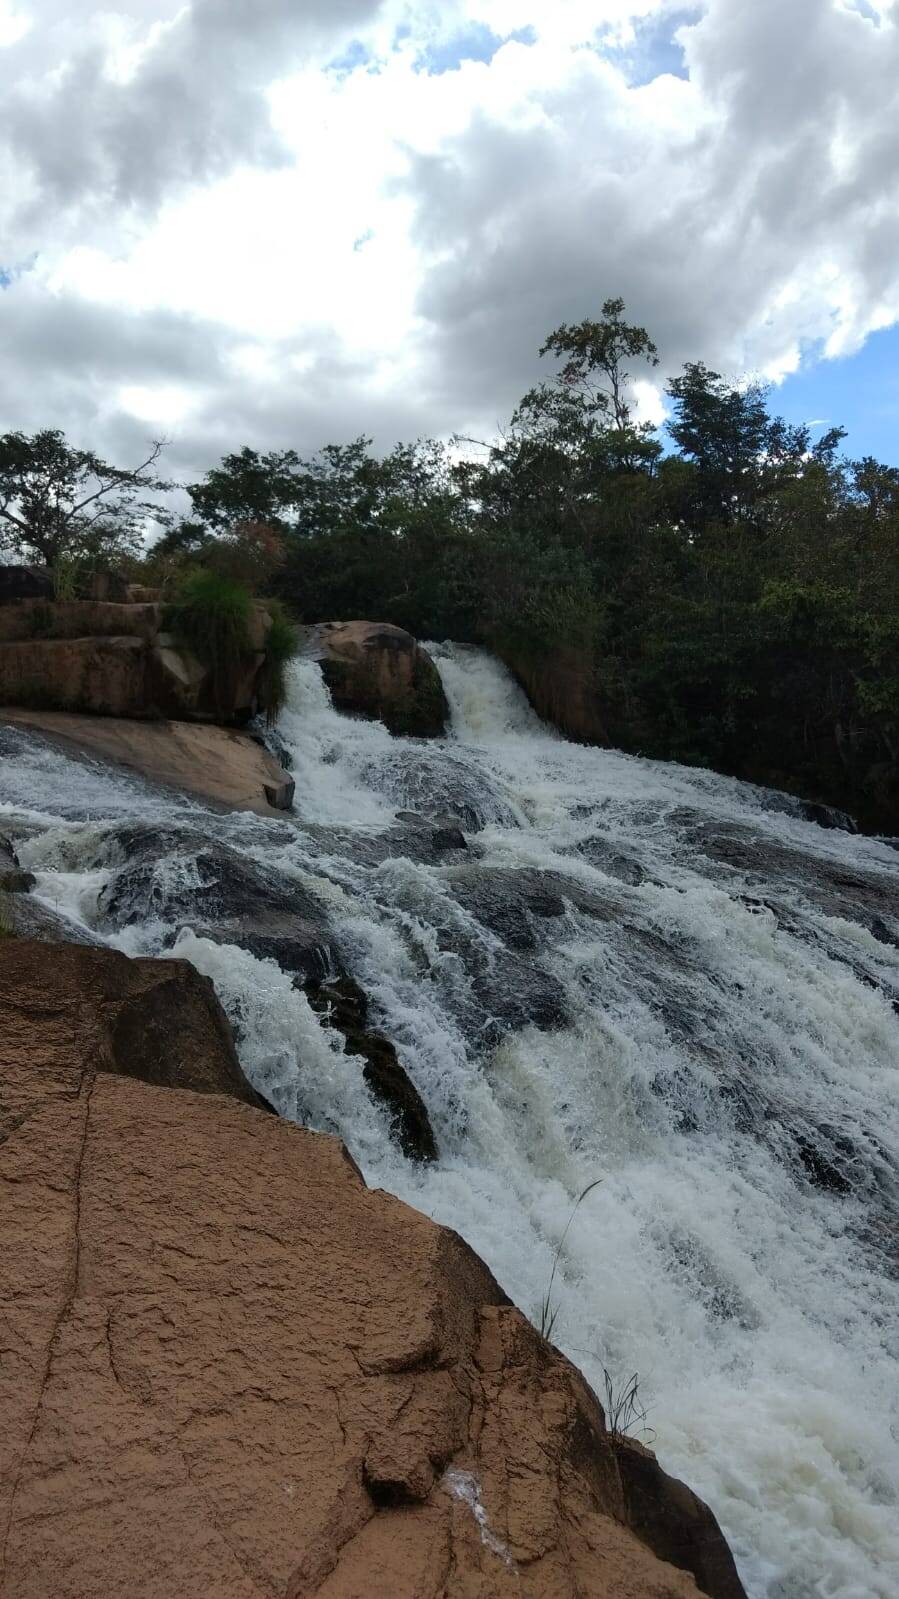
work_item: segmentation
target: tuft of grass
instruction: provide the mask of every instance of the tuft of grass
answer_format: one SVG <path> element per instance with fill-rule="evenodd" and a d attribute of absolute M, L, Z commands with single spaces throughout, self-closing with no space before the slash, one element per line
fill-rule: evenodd
<path fill-rule="evenodd" d="M 603 1179 L 595 1179 L 584 1188 L 575 1203 L 555 1250 L 552 1268 L 546 1292 L 541 1303 L 540 1322 L 539 1329 L 542 1336 L 547 1339 L 551 1339 L 560 1308 L 559 1304 L 553 1302 L 554 1281 L 566 1238 L 571 1226 L 582 1203 L 595 1188 L 600 1185 Z"/>
<path fill-rule="evenodd" d="M 266 601 L 266 607 L 271 617 L 271 623 L 265 638 L 265 658 L 258 682 L 260 702 L 265 712 L 267 722 L 271 725 L 275 722 L 285 703 L 286 691 L 285 667 L 288 661 L 297 653 L 299 642 L 296 628 L 279 601 Z"/>
<path fill-rule="evenodd" d="M 640 1434 L 655 1437 L 654 1430 L 646 1427 L 647 1413 L 639 1396 L 639 1375 L 634 1373 L 622 1383 L 618 1384 L 604 1365 L 603 1370 L 607 1429 L 613 1440 L 617 1441 Z"/>
<path fill-rule="evenodd" d="M 220 716 L 233 696 L 235 679 L 244 660 L 251 654 L 250 635 L 251 596 L 245 588 L 214 572 L 202 569 L 193 571 L 186 576 L 164 614 L 164 623 L 209 671 L 216 710 Z"/>
<path fill-rule="evenodd" d="M 85 567 L 84 560 L 76 556 L 59 555 L 52 569 L 55 599 L 59 601 L 74 600 L 78 595 L 78 589 Z"/>
<path fill-rule="evenodd" d="M 16 937 L 14 919 L 11 905 L 8 896 L 0 890 L 0 939 Z"/>

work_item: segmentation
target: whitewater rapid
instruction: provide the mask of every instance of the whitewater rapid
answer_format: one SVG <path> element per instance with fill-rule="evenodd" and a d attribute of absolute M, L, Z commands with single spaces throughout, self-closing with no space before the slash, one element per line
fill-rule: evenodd
<path fill-rule="evenodd" d="M 128 953 L 177 953 L 210 975 L 234 1024 L 245 1071 L 283 1114 L 343 1136 L 371 1184 L 385 1187 L 460 1232 L 487 1262 L 511 1297 L 538 1321 L 556 1250 L 579 1193 L 600 1178 L 569 1227 L 554 1280 L 555 1338 L 603 1396 L 606 1369 L 616 1388 L 637 1371 L 653 1448 L 716 1509 L 753 1599 L 894 1599 L 899 1590 L 899 1486 L 897 1219 L 899 1128 L 899 854 L 886 843 L 821 829 L 787 799 L 711 774 L 571 745 L 541 724 L 499 664 L 463 646 L 432 645 L 453 714 L 449 738 L 435 742 L 391 738 L 381 725 L 336 715 L 315 661 L 296 660 L 279 733 L 293 760 L 295 818 L 222 815 L 17 733 L 0 753 L 0 832 L 11 832 L 43 904 Z M 313 894 L 325 909 L 344 963 L 370 995 L 376 1025 L 388 1035 L 427 1105 L 442 1156 L 435 1167 L 414 1166 L 400 1154 L 343 1043 L 275 962 L 209 939 L 169 911 L 176 886 L 195 873 L 198 835 L 231 846 L 272 880 Z M 134 821 L 161 832 L 154 913 L 116 928 L 103 916 L 104 891 L 121 863 L 116 830 Z M 460 819 L 469 848 L 424 861 L 385 846 L 400 811 Z M 560 996 L 559 1016 L 528 1021 L 538 990 Z"/>

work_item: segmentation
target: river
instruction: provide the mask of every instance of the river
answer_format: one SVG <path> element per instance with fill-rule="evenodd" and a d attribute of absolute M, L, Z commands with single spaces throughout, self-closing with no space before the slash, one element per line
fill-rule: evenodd
<path fill-rule="evenodd" d="M 816 826 L 792 800 L 717 775 L 570 744 L 538 721 L 505 671 L 487 655 L 458 645 L 431 645 L 453 712 L 446 740 L 392 739 L 381 725 L 336 715 L 315 661 L 295 660 L 279 734 L 293 761 L 297 812 L 291 819 L 221 814 L 19 732 L 7 734 L 0 770 L 0 830 L 15 835 L 21 863 L 37 875 L 36 896 L 88 935 L 132 953 L 177 953 L 210 975 L 233 1023 L 245 1072 L 283 1115 L 343 1136 L 367 1178 L 460 1232 L 537 1324 L 552 1277 L 553 1340 L 583 1369 L 602 1398 L 640 1376 L 634 1430 L 717 1511 L 752 1599 L 894 1599 L 899 1590 L 899 1248 L 899 853 L 887 843 Z M 182 905 L 203 884 L 202 855 L 214 845 L 233 851 L 283 898 L 293 891 L 320 904 L 342 962 L 369 994 L 374 1021 L 390 1038 L 429 1110 L 441 1157 L 429 1167 L 405 1159 L 340 1038 L 276 961 L 205 935 Z M 112 915 L 110 894 L 136 830 L 156 841 L 141 915 Z M 416 846 L 450 817 L 459 819 L 467 848 Z"/>

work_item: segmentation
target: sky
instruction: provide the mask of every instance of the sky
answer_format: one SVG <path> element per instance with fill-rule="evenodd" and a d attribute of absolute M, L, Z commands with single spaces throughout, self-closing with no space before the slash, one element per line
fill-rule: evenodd
<path fill-rule="evenodd" d="M 849 427 L 848 451 L 899 463 L 899 0 L 352 0 L 5 0 L 0 0 L 0 431 L 55 426 L 123 466 L 139 460 L 149 438 L 167 437 L 169 472 L 192 478 L 241 445 L 303 451 L 365 433 L 380 447 L 424 435 L 490 437 L 542 371 L 537 350 L 552 327 L 595 315 L 616 294 L 656 339 L 662 364 L 635 389 L 639 417 L 662 420 L 664 381 L 690 359 L 776 382 L 775 407 L 791 420 Z"/>

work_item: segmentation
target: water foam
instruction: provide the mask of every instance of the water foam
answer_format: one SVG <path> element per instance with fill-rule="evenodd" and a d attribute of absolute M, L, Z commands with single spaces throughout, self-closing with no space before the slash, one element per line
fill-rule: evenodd
<path fill-rule="evenodd" d="M 201 815 L 203 830 L 323 900 L 346 962 L 370 994 L 375 1015 L 428 1104 L 442 1154 L 435 1168 L 414 1167 L 400 1156 L 354 1060 L 277 965 L 161 919 L 107 935 L 123 948 L 185 955 L 212 978 L 235 1026 L 245 1070 L 284 1114 L 345 1137 L 366 1176 L 462 1232 L 526 1312 L 536 1317 L 575 1198 L 591 1180 L 602 1179 L 573 1219 L 558 1266 L 556 1338 L 601 1392 L 604 1367 L 617 1379 L 637 1370 L 660 1458 L 710 1500 L 730 1536 L 752 1599 L 892 1599 L 898 1590 L 896 1370 L 899 1304 L 888 1254 L 897 1205 L 899 952 L 864 913 L 866 893 L 897 904 L 899 856 L 878 841 L 823 831 L 749 784 L 571 744 L 541 725 L 503 669 L 473 649 L 433 647 L 453 713 L 446 743 L 392 739 L 379 724 L 336 716 L 315 662 L 294 662 L 281 734 L 295 756 L 297 823 Z M 170 799 L 103 769 L 77 767 L 25 738 L 17 771 L 0 773 L 0 804 L 28 836 L 23 845 L 44 898 L 94 926 L 98 898 L 115 860 L 110 838 L 124 816 L 185 823 Z M 463 892 L 471 871 L 487 873 L 500 898 L 531 877 L 551 885 L 554 915 L 527 915 L 536 961 L 564 995 L 567 1023 L 553 1031 L 491 1028 L 473 986 L 503 946 Z M 423 861 L 365 851 L 363 841 L 385 836 L 405 803 L 435 815 L 461 790 L 471 819 L 468 856 Z M 742 854 L 713 848 L 720 837 L 738 839 Z M 839 879 L 833 905 L 821 892 Z"/>

